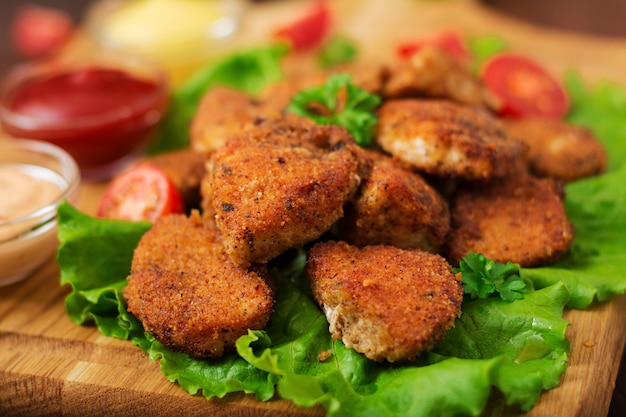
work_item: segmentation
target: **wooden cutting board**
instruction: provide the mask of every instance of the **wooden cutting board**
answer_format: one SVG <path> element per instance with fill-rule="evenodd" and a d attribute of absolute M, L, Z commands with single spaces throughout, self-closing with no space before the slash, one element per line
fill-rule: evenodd
<path fill-rule="evenodd" d="M 64 415 L 71 416 L 168 416 L 172 415 L 199 416 L 319 416 L 325 414 L 322 408 L 304 409 L 278 399 L 263 404 L 244 394 L 229 395 L 226 399 L 210 401 L 189 395 L 165 378 L 156 364 L 131 343 L 103 336 L 91 327 L 81 327 L 72 323 L 64 312 L 63 301 L 69 290 L 59 285 L 59 269 L 52 259 L 31 277 L 20 283 L 0 288 L 0 416 L 21 416 Z M 391 56 L 390 46 L 401 40 L 454 27 L 468 34 L 495 33 L 505 37 L 514 49 L 535 57 L 557 73 L 575 67 L 587 81 L 609 78 L 626 86 L 626 41 L 605 39 L 538 28 L 497 14 L 484 8 L 474 1 L 425 1 L 407 0 L 385 1 L 365 0 L 360 2 L 345 0 L 332 3 L 338 15 L 338 30 L 361 41 L 363 56 L 373 59 Z M 626 338 L 626 295 L 583 311 L 568 311 L 565 317 L 571 324 L 567 333 L 572 345 L 569 367 L 559 387 L 544 394 L 527 416 L 606 416 Z M 247 15 L 242 32 L 237 42 L 243 45 L 259 39 L 277 22 L 288 19 L 299 2 L 255 4 Z M 92 215 L 105 184 L 83 184 L 80 209 Z M 494 400 L 485 414 L 491 416 L 510 416 L 518 414 Z"/>

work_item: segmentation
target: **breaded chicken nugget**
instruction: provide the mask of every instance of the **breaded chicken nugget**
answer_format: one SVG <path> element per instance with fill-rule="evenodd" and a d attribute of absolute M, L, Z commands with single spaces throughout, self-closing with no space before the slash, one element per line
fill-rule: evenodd
<path fill-rule="evenodd" d="M 190 147 L 197 152 L 207 155 L 213 150 L 219 148 L 230 137 L 253 127 L 261 120 L 268 117 L 279 117 L 282 109 L 272 105 L 267 105 L 261 101 L 255 99 L 243 92 L 227 87 L 218 86 L 211 89 L 204 95 L 199 104 L 190 126 Z"/>
<path fill-rule="evenodd" d="M 439 251 L 449 230 L 450 220 L 448 205 L 444 198 L 417 173 L 399 161 L 378 152 L 362 150 L 372 162 L 371 170 L 364 178 L 355 197 L 346 208 L 346 213 L 339 223 L 342 238 L 352 244 L 359 246 L 386 244 L 404 248 L 418 248 L 435 253 Z"/>
<path fill-rule="evenodd" d="M 451 204 L 451 232 L 446 246 L 449 261 L 457 265 L 461 258 L 471 252 L 480 253 L 498 262 L 512 262 L 528 267 L 550 264 L 561 258 L 570 248 L 574 235 L 574 229 L 566 214 L 562 200 L 564 196 L 562 185 L 551 179 L 540 179 L 527 175 L 508 177 L 493 181 L 487 184 L 475 184 L 458 190 Z"/>
<path fill-rule="evenodd" d="M 215 358 L 235 349 L 235 340 L 250 329 L 260 329 L 264 328 L 272 312 L 274 300 L 267 269 L 262 267 L 251 270 L 235 266 L 230 262 L 218 237 L 216 229 L 206 225 L 195 211 L 190 218 L 180 215 L 165 216 L 157 220 L 149 231 L 144 235 L 134 253 L 130 275 L 123 293 L 129 311 L 142 322 L 144 328 L 152 333 L 157 340 L 172 350 L 185 352 L 196 358 Z"/>
<path fill-rule="evenodd" d="M 425 97 L 447 99 L 463 104 L 497 111 L 500 105 L 496 98 L 486 87 L 481 80 L 444 50 L 430 45 L 420 49 L 417 53 L 413 54 L 409 62 L 400 62 L 390 68 L 388 77 L 382 91 L 384 99 L 419 97 Z"/>
<path fill-rule="evenodd" d="M 441 256 L 415 249 L 409 250 L 383 245 L 366 247 L 359 249 L 344 242 L 317 243 L 310 251 L 306 268 L 313 294 L 329 321 L 329 329 L 334 339 L 341 339 L 346 346 L 362 353 L 371 360 L 393 362 L 407 359 L 412 360 L 423 352 L 431 350 L 435 344 L 443 340 L 445 334 L 454 324 L 455 319 L 460 316 L 463 293 L 460 277 L 454 274 L 449 264 Z"/>
<path fill-rule="evenodd" d="M 200 184 L 206 173 L 205 164 L 208 157 L 189 148 L 173 151 L 157 155 L 150 158 L 150 162 L 159 167 L 166 173 L 180 192 L 184 199 L 186 208 L 198 208 L 200 201 Z"/>
<path fill-rule="evenodd" d="M 486 179 L 503 176 L 519 169 L 519 162 L 525 153 L 525 145 L 516 139 L 510 138 L 500 129 L 497 120 L 482 111 L 448 101 L 411 99 L 386 101 L 378 110 L 379 120 L 376 140 L 384 150 L 424 172 L 439 176 L 470 180 Z"/>
<path fill-rule="evenodd" d="M 360 182 L 360 164 L 356 156 L 357 146 L 351 136 L 343 129 L 336 126 L 320 126 L 298 119 L 290 119 L 264 123 L 240 136 L 232 139 L 212 154 L 207 167 L 208 172 L 202 187 L 204 201 L 203 206 L 209 206 L 207 212 L 213 214 L 230 258 L 235 264 L 243 266 L 267 262 L 289 248 L 296 248 L 317 238 L 330 228 L 343 214 L 343 204 L 353 196 Z"/>
<path fill-rule="evenodd" d="M 607 155 L 603 146 L 590 130 L 581 126 L 572 125 L 558 119 L 530 118 L 522 119 L 507 119 L 503 120 L 504 129 L 510 136 L 515 137 L 527 144 L 529 148 L 528 157 L 529 168 L 531 172 L 539 176 L 556 178 L 564 181 L 570 181 L 602 173 L 606 170 L 607 162 Z"/>

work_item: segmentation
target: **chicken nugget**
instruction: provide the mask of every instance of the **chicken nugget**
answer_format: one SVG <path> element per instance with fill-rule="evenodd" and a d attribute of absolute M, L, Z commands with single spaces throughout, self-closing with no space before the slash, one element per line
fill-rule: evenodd
<path fill-rule="evenodd" d="M 463 291 L 459 275 L 455 275 L 446 260 L 440 256 L 416 249 L 402 249 L 386 245 L 368 246 L 361 249 L 343 242 L 317 243 L 310 251 L 306 266 L 309 281 L 315 298 L 324 312 L 329 323 L 329 329 L 334 339 L 341 339 L 346 346 L 364 354 L 368 358 L 375 361 L 389 361 L 412 360 L 423 352 L 430 350 L 443 339 L 445 334 L 454 324 L 455 319 L 460 316 Z"/>
<path fill-rule="evenodd" d="M 197 152 L 207 155 L 213 150 L 219 148 L 230 137 L 253 127 L 262 119 L 270 117 L 279 117 L 282 109 L 254 98 L 243 92 L 227 87 L 218 86 L 211 89 L 204 95 L 199 104 L 190 126 L 190 146 Z"/>
<path fill-rule="evenodd" d="M 409 62 L 401 62 L 391 67 L 388 71 L 388 77 L 382 89 L 382 94 L 385 99 L 430 97 L 429 98 L 447 99 L 470 106 L 474 106 L 496 111 L 500 105 L 496 98 L 483 83 L 480 79 L 443 49 L 428 45 L 412 55 Z"/>
<path fill-rule="evenodd" d="M 353 138 L 343 129 L 336 126 L 320 126 L 298 119 L 265 122 L 258 127 L 230 140 L 211 156 L 202 188 L 204 204 L 214 217 L 231 260 L 238 265 L 247 266 L 253 263 L 265 263 L 290 248 L 296 248 L 321 236 L 343 215 L 343 206 L 354 194 L 360 182 L 360 166 Z"/>
<path fill-rule="evenodd" d="M 218 237 L 217 230 L 201 220 L 195 211 L 190 218 L 180 215 L 169 215 L 158 219 L 153 226 L 142 238 L 134 253 L 128 284 L 122 292 L 128 309 L 156 339 L 170 349 L 187 353 L 196 358 L 216 358 L 235 349 L 235 341 L 249 329 L 261 329 L 265 327 L 274 306 L 273 290 L 267 268 L 259 266 L 252 270 L 234 266 L 230 261 Z"/>
<path fill-rule="evenodd" d="M 471 252 L 479 253 L 498 262 L 513 262 L 525 267 L 541 266 L 555 262 L 568 252 L 574 237 L 574 229 L 566 214 L 563 202 L 564 192 L 561 184 L 550 178 L 539 179 L 528 175 L 502 178 L 485 184 L 475 184 L 459 189 L 451 202 L 451 232 L 447 240 L 447 257 L 452 264 L 458 264 L 462 257 Z"/>
<path fill-rule="evenodd" d="M 376 140 L 384 150 L 398 158 L 429 174 L 445 177 L 472 180 L 486 179 L 503 176 L 520 170 L 520 162 L 526 150 L 525 145 L 518 140 L 508 137 L 498 125 L 498 121 L 485 112 L 448 101 L 434 100 L 405 99 L 386 101 L 378 110 L 379 120 Z"/>
<path fill-rule="evenodd" d="M 602 144 L 589 129 L 579 126 L 569 124 L 561 120 L 541 118 L 525 118 L 521 119 L 507 119 L 503 120 L 504 129 L 509 135 L 517 138 L 529 146 L 528 161 L 530 171 L 538 176 L 555 178 L 565 181 L 570 181 L 603 173 L 606 169 L 607 163 L 607 154 Z"/>
<path fill-rule="evenodd" d="M 449 230 L 450 220 L 448 205 L 445 199 L 417 173 L 399 161 L 378 152 L 363 150 L 364 154 L 372 161 L 372 167 L 364 178 L 355 197 L 346 208 L 346 214 L 339 222 L 340 237 L 352 244 L 359 246 L 386 244 L 404 248 L 418 248 L 435 253 L 439 251 Z"/>

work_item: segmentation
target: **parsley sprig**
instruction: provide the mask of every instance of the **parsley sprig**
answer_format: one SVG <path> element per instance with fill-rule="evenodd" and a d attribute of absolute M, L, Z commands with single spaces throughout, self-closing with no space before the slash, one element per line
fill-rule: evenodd
<path fill-rule="evenodd" d="M 351 133 L 357 143 L 363 147 L 368 147 L 371 142 L 378 119 L 374 113 L 381 101 L 379 97 L 355 86 L 349 74 L 333 74 L 328 79 L 325 84 L 300 91 L 293 97 L 287 110 L 308 118 L 319 124 L 330 124 L 342 126 Z"/>
<path fill-rule="evenodd" d="M 455 273 L 462 272 L 462 282 L 465 294 L 469 294 L 473 298 L 486 298 L 491 294 L 497 292 L 504 301 L 512 301 L 524 298 L 524 294 L 527 290 L 527 283 L 521 278 L 519 265 L 511 262 L 505 264 L 497 262 L 487 258 L 483 254 L 470 253 L 461 260 L 458 268 L 454 268 Z"/>

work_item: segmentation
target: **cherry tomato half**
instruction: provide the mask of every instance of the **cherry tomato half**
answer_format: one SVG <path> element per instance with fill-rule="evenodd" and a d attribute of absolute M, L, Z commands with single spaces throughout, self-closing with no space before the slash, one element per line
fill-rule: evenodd
<path fill-rule="evenodd" d="M 439 47 L 447 52 L 461 63 L 467 63 L 471 58 L 471 54 L 465 45 L 459 33 L 452 31 L 445 31 L 432 36 L 422 38 L 400 44 L 397 48 L 397 53 L 400 58 L 407 59 L 426 45 L 433 45 Z"/>
<path fill-rule="evenodd" d="M 142 163 L 126 171 L 121 173 L 113 179 L 107 187 L 101 200 L 97 212 L 98 217 L 136 221 L 154 221 L 159 217 L 164 215 L 184 212 L 184 204 L 181 194 L 170 178 L 157 166 L 147 163 Z"/>
<path fill-rule="evenodd" d="M 293 22 L 276 30 L 274 34 L 276 38 L 283 39 L 289 42 L 294 51 L 303 51 L 311 49 L 321 44 L 330 27 L 331 15 L 329 8 L 325 1 L 317 1 L 312 9 L 306 14 L 293 21 Z"/>
<path fill-rule="evenodd" d="M 500 100 L 502 104 L 500 112 L 502 116 L 517 117 L 527 117 L 532 116 L 552 118 L 563 118 L 569 109 L 569 99 L 563 87 L 545 68 L 527 57 L 508 53 L 495 55 L 485 63 L 481 75 L 485 84 Z"/>

